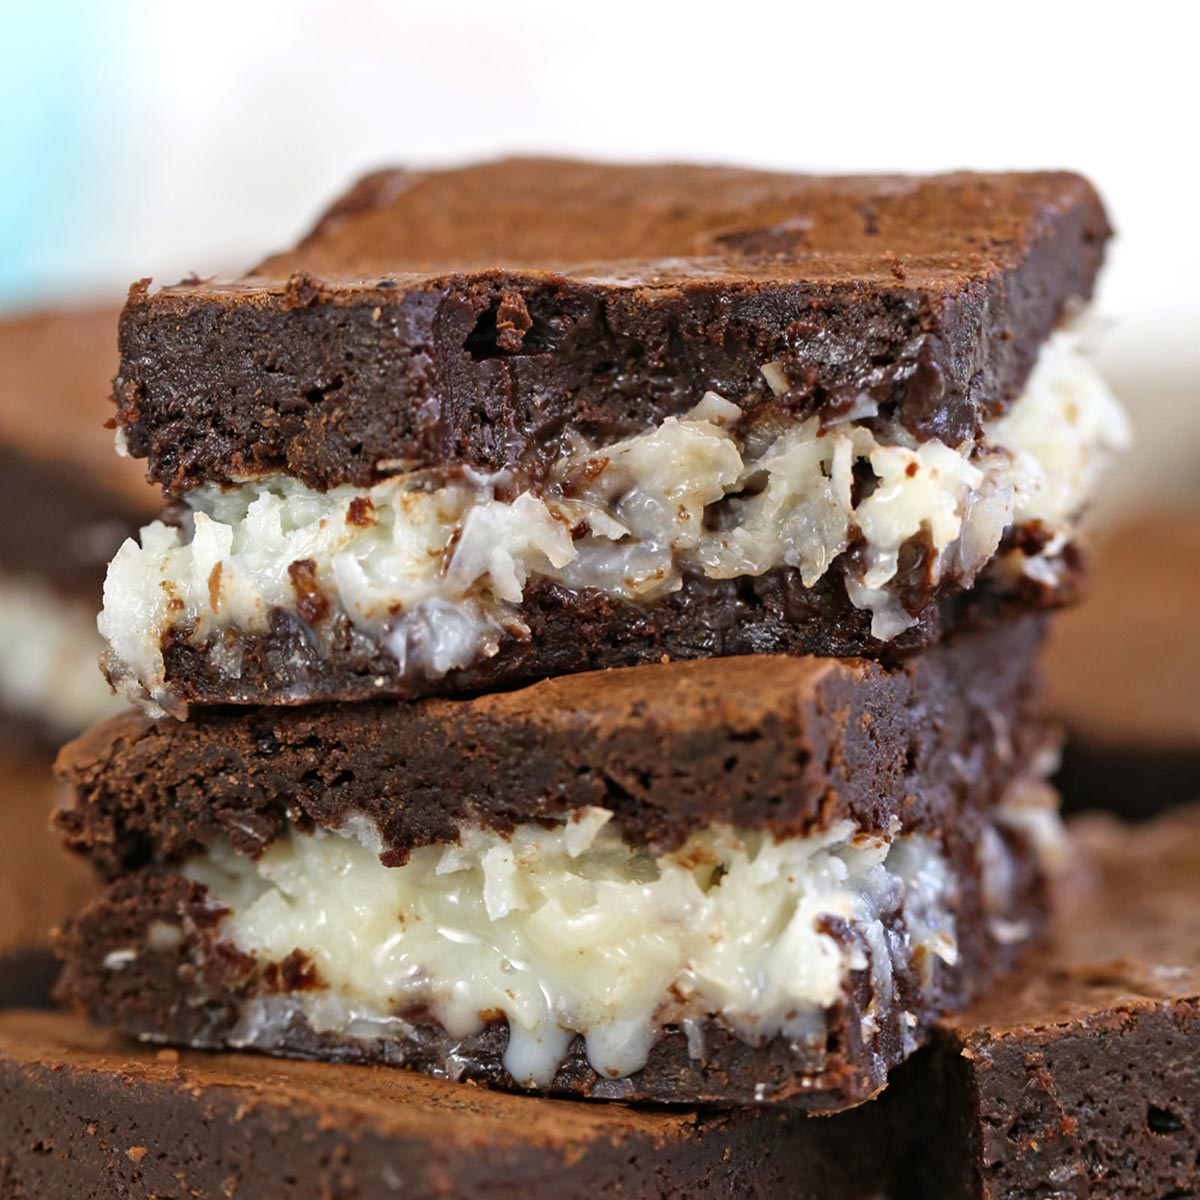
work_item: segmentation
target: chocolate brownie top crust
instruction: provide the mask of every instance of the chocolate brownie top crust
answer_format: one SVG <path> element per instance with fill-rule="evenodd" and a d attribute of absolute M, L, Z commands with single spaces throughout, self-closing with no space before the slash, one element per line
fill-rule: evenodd
<path fill-rule="evenodd" d="M 187 1195 L 209 1200 L 233 1196 L 270 1196 L 279 1200 L 381 1200 L 385 1197 L 591 1197 L 604 1191 L 629 1197 L 739 1196 L 834 1200 L 874 1196 L 908 1135 L 902 1110 L 873 1105 L 828 1121 L 779 1112 L 660 1112 L 513 1096 L 389 1069 L 147 1050 L 63 1015 L 14 1012 L 0 1016 L 0 1083 L 7 1101 L 0 1112 L 0 1176 L 13 1196 L 103 1197 Z"/>
<path fill-rule="evenodd" d="M 688 409 L 711 389 L 749 410 L 836 419 L 867 399 L 918 437 L 960 443 L 1017 396 L 1042 341 L 1075 302 L 1089 297 L 1110 230 L 1100 201 L 1085 179 L 1062 172 L 838 178 L 691 166 L 618 166 L 517 158 L 442 172 L 385 171 L 366 178 L 330 210 L 303 243 L 234 283 L 191 281 L 154 293 L 136 284 L 122 318 L 118 416 L 133 455 L 148 457 L 151 476 L 176 495 L 199 484 L 284 470 L 316 488 L 373 482 L 399 462 L 418 467 L 464 464 L 485 471 L 519 466 L 535 478 L 562 450 L 570 433 L 609 443 Z M 777 398 L 761 372 L 777 361 L 789 388 Z"/>
<path fill-rule="evenodd" d="M 697 258 L 703 274 L 736 276 L 761 270 L 768 278 L 896 277 L 892 256 L 911 254 L 913 274 L 957 273 L 964 279 L 984 261 L 1016 253 L 1058 215 L 1052 209 L 1096 202 L 1084 180 L 1064 172 L 914 176 L 818 176 L 703 165 L 619 165 L 567 160 L 515 158 L 444 171 L 382 170 L 363 179 L 325 213 L 313 231 L 294 249 L 268 258 L 251 275 L 279 280 L 301 270 L 325 277 L 365 279 L 395 272 L 398 263 L 410 272 L 475 271 L 502 265 L 537 272 L 595 275 L 614 263 L 627 263 L 624 275 L 643 281 L 690 279 Z M 1094 228 L 1101 237 L 1108 231 L 1101 219 Z"/>
<path fill-rule="evenodd" d="M 948 642 L 890 670 L 862 660 L 754 657 L 659 664 L 550 679 L 522 690 L 462 700 L 205 711 L 185 723 L 130 714 L 99 725 L 62 751 L 57 768 L 74 790 L 76 803 L 57 818 L 68 842 L 112 874 L 162 852 L 171 858 L 192 853 L 224 834 L 243 852 L 257 853 L 292 819 L 338 828 L 350 815 L 367 814 L 379 826 L 387 862 L 402 862 L 413 846 L 453 840 L 464 820 L 498 829 L 592 805 L 606 806 L 632 843 L 658 849 L 678 847 L 698 825 L 719 821 L 787 836 L 848 816 L 865 829 L 886 831 L 901 812 L 906 826 L 936 830 L 966 802 L 984 805 L 1020 767 L 1034 732 L 1026 723 L 1041 622 L 1030 618 Z"/>

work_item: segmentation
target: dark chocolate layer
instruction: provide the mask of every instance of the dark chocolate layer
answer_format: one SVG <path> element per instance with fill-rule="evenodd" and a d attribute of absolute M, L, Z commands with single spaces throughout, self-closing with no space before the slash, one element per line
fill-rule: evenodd
<path fill-rule="evenodd" d="M 67 841 L 111 876 L 159 857 L 186 857 L 225 835 L 241 852 L 257 853 L 292 820 L 338 828 L 351 814 L 366 814 L 379 826 L 388 862 L 401 862 L 413 846 L 452 839 L 463 820 L 507 831 L 513 824 L 594 804 L 609 807 L 629 841 L 659 850 L 677 847 L 699 826 L 717 820 L 787 836 L 847 816 L 866 830 L 887 830 L 898 813 L 907 826 L 940 834 L 966 804 L 984 803 L 1018 773 L 1038 732 L 1028 721 L 1034 690 L 1032 663 L 1043 632 L 1040 620 L 1028 618 L 944 643 L 891 669 L 863 660 L 746 657 L 651 665 L 547 680 L 522 690 L 468 699 L 197 712 L 186 724 L 129 714 L 103 723 L 63 750 L 57 767 L 74 791 L 74 804 L 57 818 Z"/>
<path fill-rule="evenodd" d="M 636 1200 L 730 1196 L 762 1200 L 865 1200 L 876 1195 L 908 1138 L 904 1110 L 873 1105 L 831 1120 L 807 1120 L 802 1114 L 756 1110 L 659 1112 L 512 1096 L 389 1070 L 141 1049 L 64 1015 L 11 1013 L 0 1018 L 0 1190 L 12 1200 L 58 1197 L 80 1200 L 187 1195 L 195 1200 L 264 1197 L 280 1200 L 417 1200 L 583 1199 L 605 1192 Z"/>
<path fill-rule="evenodd" d="M 122 318 L 116 400 L 130 449 L 174 495 L 204 482 L 283 470 L 322 490 L 343 481 L 366 485 L 403 462 L 426 466 L 518 467 L 535 479 L 575 432 L 599 442 L 615 441 L 692 407 L 709 388 L 747 409 L 835 418 L 866 397 L 918 437 L 958 443 L 1017 397 L 1042 341 L 1075 302 L 1090 296 L 1110 226 L 1090 184 L 1068 173 L 839 178 L 685 166 L 618 167 L 550 160 L 507 160 L 445 172 L 382 172 L 363 181 L 330 211 L 297 250 L 267 261 L 250 277 L 229 285 L 191 281 L 154 293 L 135 285 Z M 791 390 L 776 400 L 760 372 L 779 360 Z"/>

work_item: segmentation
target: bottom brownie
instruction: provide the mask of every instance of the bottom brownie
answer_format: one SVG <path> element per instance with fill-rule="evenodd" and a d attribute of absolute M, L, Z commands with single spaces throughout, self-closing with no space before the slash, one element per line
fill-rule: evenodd
<path fill-rule="evenodd" d="M 64 1015 L 14 1012 L 0 1017 L 0 1193 L 8 1200 L 150 1198 L 313 1200 L 554 1197 L 563 1200 L 608 1194 L 631 1198 L 738 1197 L 843 1200 L 875 1197 L 906 1142 L 905 1113 L 874 1104 L 827 1121 L 775 1110 L 657 1112 L 508 1095 L 389 1070 L 139 1048 Z"/>
<path fill-rule="evenodd" d="M 884 1085 L 889 1070 L 919 1046 L 933 1021 L 1009 966 L 1037 934 L 1043 909 L 1035 841 L 1056 828 L 1051 795 L 1039 775 L 1044 729 L 1029 717 L 1039 621 L 1010 624 L 945 643 L 892 669 L 861 660 L 757 656 L 672 662 L 544 681 L 521 691 L 473 699 L 205 713 L 186 723 L 129 716 L 100 726 L 64 750 L 58 765 L 75 792 L 59 826 L 112 883 L 109 891 L 68 926 L 62 997 L 97 1020 L 150 1039 L 347 1060 L 400 1062 L 423 1072 L 551 1093 L 675 1103 L 786 1103 L 828 1112 L 863 1101 Z"/>
<path fill-rule="evenodd" d="M 820 1120 L 780 1109 L 652 1111 L 514 1096 L 391 1070 L 141 1048 L 62 1015 L 7 1013 L 0 1023 L 0 1193 L 7 1199 L 189 1196 L 196 1200 L 266 1195 L 284 1200 L 379 1200 L 392 1196 L 585 1196 L 606 1189 L 623 1196 L 822 1198 L 893 1196 L 907 1200 L 1183 1199 L 1200 1192 L 1200 806 L 1131 829 L 1101 816 L 1075 822 L 1073 868 L 1056 886 L 1056 912 L 1049 942 L 1017 975 L 935 1029 L 932 1044 L 898 1069 L 881 1098 Z"/>

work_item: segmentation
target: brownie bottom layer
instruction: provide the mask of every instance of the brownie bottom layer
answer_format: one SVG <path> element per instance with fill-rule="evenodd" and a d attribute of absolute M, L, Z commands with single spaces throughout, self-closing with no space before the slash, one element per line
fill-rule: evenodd
<path fill-rule="evenodd" d="M 247 904 L 261 896 L 262 881 L 235 879 L 218 895 L 223 868 L 145 868 L 125 877 L 69 924 L 62 942 L 66 965 L 59 996 L 95 1020 L 150 1040 L 209 1048 L 254 1049 L 280 1055 L 400 1065 L 434 1076 L 565 1095 L 673 1103 L 789 1104 L 815 1111 L 833 1111 L 862 1102 L 885 1085 L 888 1071 L 923 1043 L 933 1022 L 1011 966 L 1041 928 L 1043 892 L 1039 851 L 1016 818 L 1001 825 L 968 811 L 915 876 L 891 875 L 879 868 L 863 876 L 871 914 L 863 924 L 843 881 L 824 901 L 805 881 L 782 927 L 766 934 L 768 959 L 716 959 L 717 989 L 703 989 L 715 966 L 689 958 L 683 971 L 650 976 L 671 987 L 615 1001 L 617 979 L 599 985 L 601 1000 L 590 1000 L 585 965 L 553 972 L 542 942 L 499 941 L 513 983 L 505 991 L 466 991 L 468 1021 L 463 1024 L 462 989 L 493 977 L 484 948 L 511 935 L 494 922 L 507 916 L 502 879 L 483 876 L 487 918 L 454 922 L 455 893 L 447 917 L 433 903 L 433 871 L 418 899 L 378 932 L 361 901 L 383 885 L 380 878 L 419 867 L 385 868 L 374 859 L 376 877 L 352 892 L 360 929 L 351 973 L 325 945 L 264 943 L 247 934 Z M 411 921 L 434 923 L 438 946 L 477 934 L 481 949 L 452 960 L 448 973 L 440 956 L 399 960 L 421 986 L 387 1008 L 363 984 L 359 957 L 377 967 L 389 945 L 420 945 L 421 931 L 405 933 Z M 654 937 L 653 954 L 665 954 L 673 921 L 692 920 L 693 907 L 677 908 L 678 881 L 670 883 L 674 918 L 650 904 L 650 885 L 634 885 L 624 920 L 638 926 L 639 903 Z M 573 998 L 561 1012 L 603 1014 L 584 1024 L 526 1024 L 531 977 L 535 1000 L 561 993 Z M 795 981 L 781 993 L 752 990 L 754 1009 L 737 998 L 736 978 L 783 970 Z M 283 904 L 304 905 L 313 882 L 289 860 L 270 865 L 299 889 Z M 636 939 L 617 974 L 647 970 Z M 725 946 L 741 946 L 745 925 L 718 927 Z M 548 891 L 530 927 L 560 902 Z M 737 872 L 732 869 L 707 886 L 730 889 Z M 931 875 L 949 880 L 930 904 Z M 592 887 L 572 867 L 567 888 Z M 439 973 L 455 983 L 448 1002 L 438 985 Z M 522 963 L 518 951 L 535 946 L 541 957 Z M 339 871 L 339 896 L 354 882 Z M 599 856 L 611 874 L 612 846 Z M 820 870 L 846 871 L 842 859 Z M 336 835 L 313 834 L 318 846 Z"/>
<path fill-rule="evenodd" d="M 803 1113 L 758 1110 L 657 1112 L 505 1095 L 387 1070 L 145 1049 L 61 1014 L 0 1013 L 0 1193 L 8 1200 L 189 1196 L 196 1200 L 265 1197 L 275 1200 L 446 1200 L 517 1200 L 528 1196 L 580 1200 L 606 1194 L 640 1200 L 733 1196 L 757 1200 L 870 1200 L 878 1195 L 908 1141 L 910 1122 L 902 1105 L 868 1105 L 832 1120 L 808 1120 Z"/>
<path fill-rule="evenodd" d="M 1192 1197 L 1200 1184 L 1200 814 L 1198 806 L 1132 828 L 1096 815 L 1073 825 L 1072 869 L 1056 886 L 1053 924 L 1046 945 L 1020 970 L 935 1029 L 929 1046 L 898 1069 L 879 1100 L 819 1121 L 782 1109 L 638 1111 L 619 1104 L 552 1103 L 423 1078 L 410 1072 L 140 1049 L 60 1014 L 0 1013 L 0 1192 L 7 1198 L 190 1194 L 205 1200 L 244 1193 L 300 1200 L 413 1196 L 590 1196 L 605 1188 L 629 1196 L 839 1197 L 892 1195 L 910 1200 L 1018 1200 L 1052 1194 L 1069 1200 Z"/>
<path fill-rule="evenodd" d="M 1200 1195 L 1200 805 L 1130 826 L 1098 813 L 1072 821 L 1071 869 L 1055 883 L 1052 925 L 1045 945 L 1020 972 L 980 997 L 968 1010 L 940 1023 L 929 1050 L 911 1064 L 921 1077 L 919 1126 L 936 1139 L 915 1157 L 894 1195 L 914 1200 L 950 1195 L 958 1200 L 1014 1200 L 1051 1195 L 1069 1200 L 1127 1200 L 1131 1197 L 1178 1198 Z"/>

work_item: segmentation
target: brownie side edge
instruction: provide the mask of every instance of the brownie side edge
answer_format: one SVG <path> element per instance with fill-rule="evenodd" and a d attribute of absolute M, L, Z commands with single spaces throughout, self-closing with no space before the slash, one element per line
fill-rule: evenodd
<path fill-rule="evenodd" d="M 928 1128 L 947 1131 L 945 1154 L 930 1145 L 902 1196 L 953 1195 L 967 1200 L 1036 1195 L 1049 1184 L 1063 1200 L 1191 1195 L 1200 1181 L 1200 1038 L 1200 998 L 1154 1001 L 1131 997 L 1058 1024 L 1001 1031 L 938 1029 L 932 1048 L 937 1083 L 928 1092 L 935 1100 Z"/>
<path fill-rule="evenodd" d="M 368 815 L 379 828 L 388 863 L 402 863 L 413 846 L 455 840 L 460 823 L 473 821 L 505 832 L 518 823 L 594 805 L 611 808 L 618 828 L 632 843 L 660 851 L 678 847 L 697 826 L 719 821 L 789 836 L 846 817 L 866 831 L 886 831 L 901 811 L 907 826 L 936 833 L 961 810 L 989 805 L 1021 773 L 1044 730 L 1029 717 L 1038 685 L 1032 665 L 1044 628 L 1035 617 L 952 640 L 891 669 L 867 661 L 762 657 L 662 663 L 548 680 L 517 691 L 464 699 L 196 712 L 188 723 L 125 714 L 95 728 L 62 750 L 57 766 L 74 799 L 56 818 L 66 842 L 111 877 L 155 857 L 186 857 L 225 835 L 241 852 L 255 854 L 279 835 L 289 817 L 336 829 L 351 815 Z"/>

